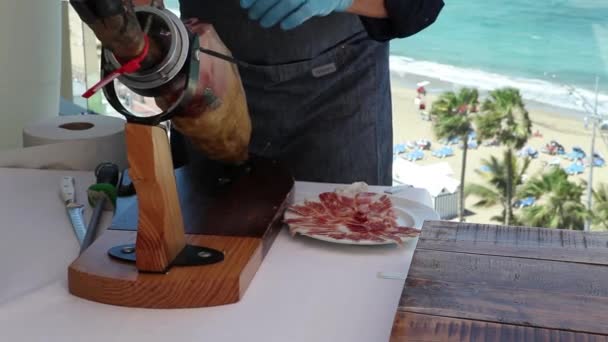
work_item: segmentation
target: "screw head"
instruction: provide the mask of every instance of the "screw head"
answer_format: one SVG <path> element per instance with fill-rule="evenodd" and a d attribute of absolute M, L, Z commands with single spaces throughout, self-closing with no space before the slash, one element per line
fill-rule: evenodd
<path fill-rule="evenodd" d="M 124 254 L 131 254 L 135 253 L 135 247 L 128 246 L 130 247 L 126 247 L 122 248 L 121 252 Z"/>
<path fill-rule="evenodd" d="M 201 258 L 208 258 L 212 256 L 212 254 L 208 252 L 204 251 L 203 252 L 199 252 L 198 255 Z"/>

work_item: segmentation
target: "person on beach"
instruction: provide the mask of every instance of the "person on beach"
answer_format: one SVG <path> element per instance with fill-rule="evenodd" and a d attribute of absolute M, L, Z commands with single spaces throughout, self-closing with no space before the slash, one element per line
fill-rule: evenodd
<path fill-rule="evenodd" d="M 427 92 L 425 87 L 423 86 L 419 86 L 417 89 L 418 96 L 422 98 L 424 98 L 426 96 Z"/>
<path fill-rule="evenodd" d="M 428 121 L 430 120 L 430 116 L 428 113 L 426 103 L 424 100 L 422 100 L 419 106 L 419 112 L 422 119 L 423 120 Z"/>
<path fill-rule="evenodd" d="M 364 181 L 370 184 L 392 185 L 392 117 L 389 60 L 389 40 L 413 35 L 431 25 L 437 18 L 444 4 L 442 0 L 238 0 L 222 1 L 200 0 L 179 0 L 182 19 L 195 18 L 213 24 L 220 37 L 237 59 L 247 62 L 250 67 L 240 69 L 253 125 L 253 132 L 250 148 L 252 153 L 280 160 L 291 169 L 297 180 L 340 183 Z M 189 151 L 190 158 L 196 152 Z"/>

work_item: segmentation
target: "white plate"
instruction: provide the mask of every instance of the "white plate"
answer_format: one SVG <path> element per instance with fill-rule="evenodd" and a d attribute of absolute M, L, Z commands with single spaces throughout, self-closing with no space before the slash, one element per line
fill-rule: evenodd
<path fill-rule="evenodd" d="M 440 218 L 438 214 L 431 208 L 420 203 L 399 197 L 389 196 L 393 204 L 394 210 L 397 216 L 397 223 L 401 226 L 411 227 L 421 230 L 424 221 L 431 220 L 439 220 Z M 327 236 L 323 236 L 312 234 L 298 234 L 323 241 L 340 244 L 357 245 L 363 245 L 367 246 L 374 245 L 384 245 L 395 244 L 395 242 L 389 241 L 382 242 L 366 240 L 357 241 L 346 239 L 335 239 Z M 301 216 L 292 212 L 288 211 L 285 214 L 285 219 L 293 219 Z M 412 237 L 410 238 L 402 238 L 403 242 L 416 238 Z M 303 201 L 295 204 L 303 204 Z M 313 200 L 318 202 L 318 199 Z"/>

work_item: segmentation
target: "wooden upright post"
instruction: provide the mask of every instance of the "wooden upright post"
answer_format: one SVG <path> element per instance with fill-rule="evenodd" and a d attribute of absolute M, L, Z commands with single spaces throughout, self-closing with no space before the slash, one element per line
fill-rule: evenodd
<path fill-rule="evenodd" d="M 137 191 L 139 204 L 138 229 L 136 243 L 136 266 L 139 271 L 148 272 L 165 272 L 178 254 L 182 251 L 186 244 L 184 228 L 171 156 L 170 147 L 166 131 L 160 127 L 137 124 L 127 123 L 126 128 L 127 154 L 130 167 L 130 177 Z"/>
<path fill-rule="evenodd" d="M 236 303 L 241 299 L 282 226 L 282 213 L 291 203 L 294 181 L 287 170 L 271 160 L 253 159 L 251 172 L 239 178 L 210 204 L 201 200 L 206 194 L 192 194 L 191 203 L 185 203 L 184 210 L 189 217 L 198 216 L 197 220 L 189 219 L 189 235 L 184 234 L 184 225 L 166 131 L 158 127 L 126 123 L 127 150 L 130 167 L 130 176 L 136 188 L 138 203 L 138 217 L 137 232 L 120 229 L 108 229 L 69 266 L 68 273 L 69 292 L 76 296 L 101 303 L 131 307 L 152 308 L 197 308 Z M 174 260 L 180 252 L 201 246 L 223 252 L 223 261 L 204 265 L 181 265 Z M 113 249 L 131 247 L 135 241 L 135 264 L 110 256 Z M 185 173 L 179 174 L 181 190 L 185 192 L 194 182 Z M 203 211 L 205 215 L 193 215 L 192 211 Z"/>

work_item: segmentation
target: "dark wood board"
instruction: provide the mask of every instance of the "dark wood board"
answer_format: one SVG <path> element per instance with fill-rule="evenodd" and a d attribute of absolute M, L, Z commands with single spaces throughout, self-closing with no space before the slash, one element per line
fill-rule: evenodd
<path fill-rule="evenodd" d="M 407 290 L 405 296 L 400 301 L 400 311 L 421 313 L 445 317 L 461 318 L 544 328 L 602 334 L 608 335 L 608 325 L 605 320 L 608 306 L 608 297 L 596 297 L 580 296 L 529 290 L 502 288 L 486 285 L 445 282 L 423 279 L 415 279 L 409 278 L 406 283 Z"/>
<path fill-rule="evenodd" d="M 436 251 L 421 249 L 415 253 L 408 277 L 415 279 L 428 279 L 451 283 L 481 285 L 491 284 L 493 288 L 504 288 L 518 290 L 536 290 L 547 293 L 568 294 L 593 297 L 608 298 L 608 267 L 596 265 L 580 264 L 532 259 Z"/>
<path fill-rule="evenodd" d="M 268 224 L 277 220 L 276 214 L 281 212 L 285 203 L 290 203 L 294 181 L 287 168 L 271 160 L 253 157 L 248 164 L 241 167 L 230 166 L 211 162 L 186 166 L 176 170 L 177 188 L 184 221 L 184 227 L 187 234 L 225 236 L 262 237 L 268 233 Z M 110 229 L 132 231 L 137 229 L 137 197 L 119 198 L 117 214 Z M 225 186 L 217 183 L 220 178 L 234 180 Z"/>
<path fill-rule="evenodd" d="M 537 228 L 491 226 L 437 221 L 426 223 L 414 255 L 393 328 L 392 341 L 606 341 L 608 334 L 608 239 L 608 234 L 578 232 Z"/>
<path fill-rule="evenodd" d="M 399 342 L 403 341 L 414 342 L 461 342 L 465 341 L 476 342 L 608 342 L 607 336 L 589 334 L 521 326 L 462 319 L 441 317 L 404 312 L 397 313 L 390 342 Z"/>
<path fill-rule="evenodd" d="M 421 239 L 425 242 L 418 247 L 424 249 L 496 255 L 512 256 L 551 260 L 608 265 L 608 233 L 590 233 L 552 229 L 517 227 L 507 227 L 488 225 L 466 225 L 450 222 L 435 221 L 437 222 L 426 222 Z"/>

